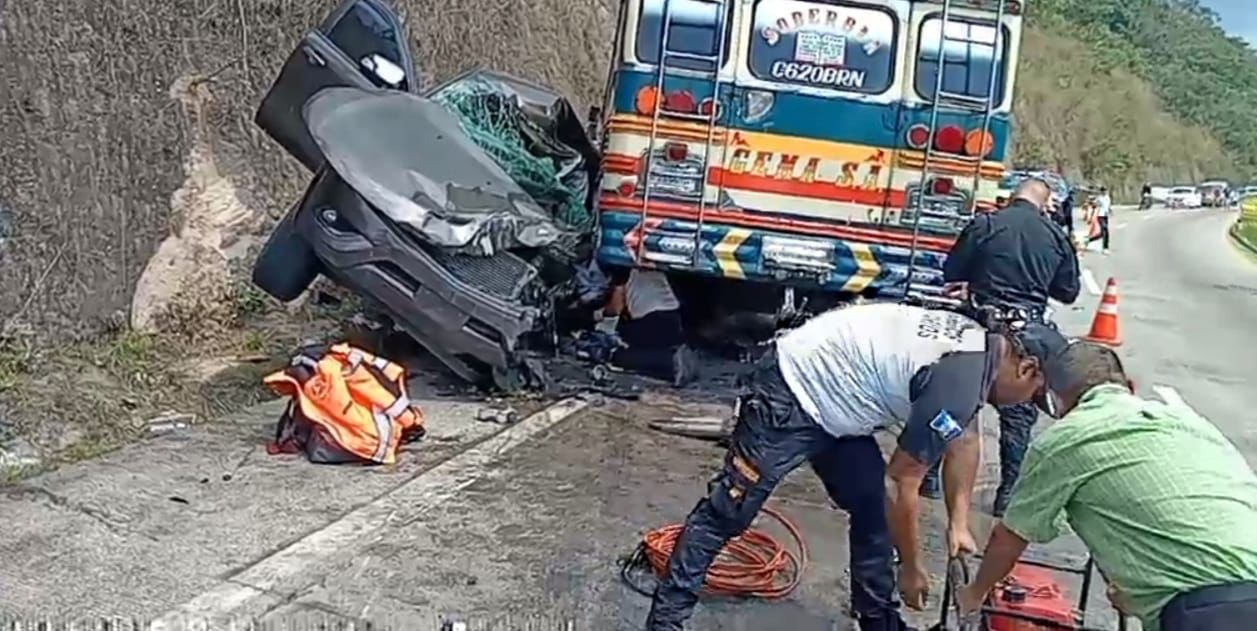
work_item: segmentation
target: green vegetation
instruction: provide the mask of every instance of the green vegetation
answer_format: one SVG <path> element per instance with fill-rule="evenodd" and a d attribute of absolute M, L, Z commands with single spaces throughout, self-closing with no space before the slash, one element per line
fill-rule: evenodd
<path fill-rule="evenodd" d="M 1257 223 L 1246 221 L 1241 221 L 1236 226 L 1237 235 L 1244 241 L 1246 246 L 1253 250 L 1257 254 Z"/>
<path fill-rule="evenodd" d="M 1257 198 L 1250 197 L 1241 202 L 1241 213 L 1230 232 L 1232 239 L 1241 251 L 1252 257 L 1257 258 Z"/>
<path fill-rule="evenodd" d="M 1026 32 L 1019 77 L 1017 162 L 1053 165 L 1069 175 L 1108 184 L 1130 198 L 1144 182 L 1189 183 L 1216 176 L 1245 182 L 1257 168 L 1257 117 L 1248 114 L 1249 104 L 1257 102 L 1257 54 L 1242 41 L 1224 34 L 1213 14 L 1193 0 L 1044 0 L 1029 3 L 1029 27 Z"/>

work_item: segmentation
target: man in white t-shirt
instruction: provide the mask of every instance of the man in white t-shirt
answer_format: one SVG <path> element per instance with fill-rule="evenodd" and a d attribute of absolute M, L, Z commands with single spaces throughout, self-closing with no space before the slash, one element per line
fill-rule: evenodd
<path fill-rule="evenodd" d="M 1088 243 L 1098 240 L 1102 240 L 1102 248 L 1104 254 L 1109 254 L 1110 248 L 1110 219 L 1112 203 L 1111 198 L 1106 187 L 1101 187 L 1099 194 L 1094 198 L 1096 218 L 1099 226 L 1099 234 L 1089 239 Z"/>
<path fill-rule="evenodd" d="M 676 386 L 684 386 L 694 378 L 694 362 L 685 341 L 679 302 L 665 273 L 655 270 L 631 269 L 625 281 L 614 289 L 607 311 L 620 316 L 616 331 L 625 346 L 613 354 L 611 363 L 623 368 L 669 381 Z"/>
<path fill-rule="evenodd" d="M 713 480 L 709 493 L 690 514 L 654 598 L 647 626 L 650 631 L 679 631 L 695 605 L 708 568 L 723 545 L 748 527 L 772 491 L 789 472 L 808 461 L 835 503 L 850 514 L 851 603 L 862 631 L 898 631 L 906 628 L 899 614 L 892 544 L 902 558 L 897 585 L 908 607 L 923 608 L 929 581 L 918 547 L 918 490 L 929 466 L 943 458 L 950 522 L 947 537 L 950 553 L 976 550 L 966 521 L 978 465 L 977 411 L 986 403 L 1005 405 L 1036 399 L 1044 384 L 1040 363 L 1064 349 L 1068 342 L 1051 327 L 1029 322 L 1014 332 L 988 332 L 972 320 L 954 313 L 898 304 L 875 303 L 837 309 L 821 315 L 781 338 L 755 369 L 740 400 L 739 415 L 722 471 Z M 873 435 L 878 429 L 899 429 L 898 447 L 887 466 Z M 895 491 L 888 504 L 884 477 L 889 475 Z"/>

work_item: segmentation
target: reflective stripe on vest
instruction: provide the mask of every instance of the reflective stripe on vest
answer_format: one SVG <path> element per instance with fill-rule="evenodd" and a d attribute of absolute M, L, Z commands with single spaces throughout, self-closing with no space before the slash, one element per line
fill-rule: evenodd
<path fill-rule="evenodd" d="M 377 431 L 377 447 L 372 459 L 381 463 L 385 462 L 392 451 L 392 436 L 393 420 L 381 412 L 375 411 L 373 415 Z"/>

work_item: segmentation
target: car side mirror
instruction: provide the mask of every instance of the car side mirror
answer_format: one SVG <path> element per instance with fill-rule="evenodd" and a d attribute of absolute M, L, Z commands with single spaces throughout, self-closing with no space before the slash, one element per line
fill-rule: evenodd
<path fill-rule="evenodd" d="M 400 88 L 406 77 L 405 71 L 402 67 L 377 53 L 362 57 L 361 65 L 378 79 L 388 86 L 395 89 Z"/>

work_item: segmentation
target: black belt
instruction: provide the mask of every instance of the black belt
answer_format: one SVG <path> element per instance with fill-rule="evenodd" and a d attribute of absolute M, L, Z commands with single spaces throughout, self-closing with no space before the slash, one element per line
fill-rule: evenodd
<path fill-rule="evenodd" d="M 1045 306 L 1029 306 L 991 302 L 975 301 L 962 307 L 962 314 L 979 322 L 984 328 L 991 329 L 1013 321 L 1033 322 L 1047 324 Z"/>

